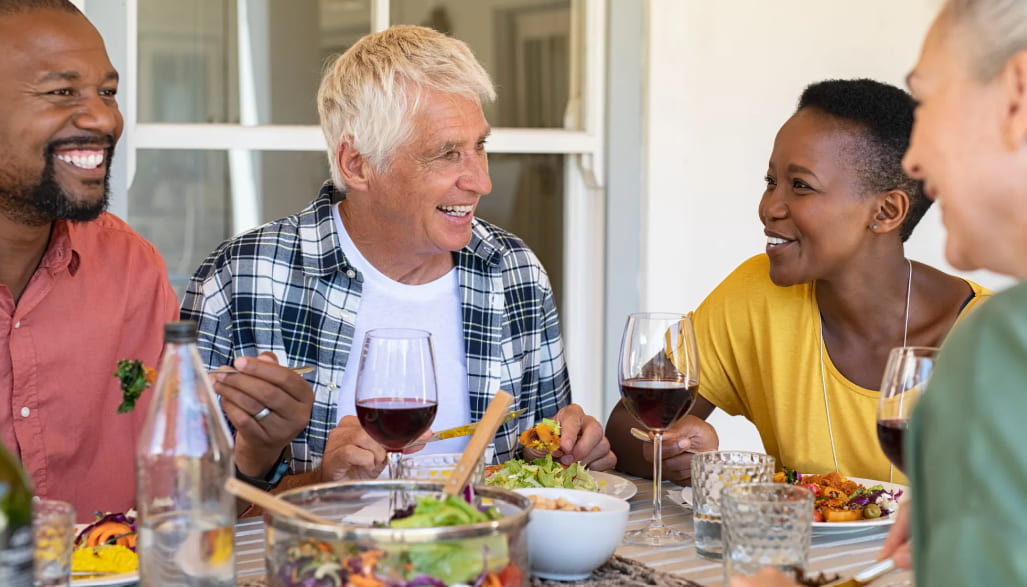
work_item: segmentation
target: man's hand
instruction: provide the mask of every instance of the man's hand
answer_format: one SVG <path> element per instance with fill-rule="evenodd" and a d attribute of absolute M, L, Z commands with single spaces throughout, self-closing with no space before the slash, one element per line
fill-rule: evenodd
<path fill-rule="evenodd" d="M 777 569 L 769 567 L 759 571 L 755 576 L 749 577 L 733 577 L 729 583 L 730 587 L 798 587 L 797 583 Z"/>
<path fill-rule="evenodd" d="M 232 364 L 240 373 L 214 375 L 214 389 L 221 397 L 222 408 L 236 430 L 235 455 L 236 466 L 242 474 L 254 477 L 263 477 L 272 469 L 285 446 L 309 424 L 314 397 L 312 388 L 301 376 L 278 364 L 274 353 L 265 352 L 256 357 L 239 357 Z"/>
<path fill-rule="evenodd" d="M 716 450 L 719 445 L 719 438 L 714 428 L 705 421 L 690 415 L 679 420 L 664 433 L 662 446 L 663 452 L 663 478 L 682 484 L 687 484 L 691 478 L 691 467 L 692 455 L 688 450 L 697 451 Z M 644 459 L 651 464 L 653 460 L 654 448 L 653 443 L 645 443 L 642 449 Z"/>
<path fill-rule="evenodd" d="M 378 477 L 386 464 L 386 450 L 363 430 L 356 416 L 344 416 L 336 427 L 329 434 L 321 466 L 323 481 L 337 481 L 349 479 L 373 479 Z"/>
<path fill-rule="evenodd" d="M 358 480 L 378 478 L 387 463 L 387 450 L 365 432 L 356 416 L 345 416 L 329 434 L 321 466 L 322 481 Z M 409 454 L 422 450 L 425 445 L 419 444 L 411 448 L 405 449 L 402 453 Z M 431 434 L 430 430 L 422 434 L 420 440 L 426 440 Z"/>
<path fill-rule="evenodd" d="M 908 503 L 899 509 L 896 520 L 885 541 L 877 560 L 892 558 L 896 566 L 903 569 L 912 569 L 912 558 L 910 538 L 910 507 Z"/>
<path fill-rule="evenodd" d="M 616 463 L 616 455 L 611 451 L 610 444 L 604 435 L 602 427 L 595 418 L 585 415 L 582 408 L 576 404 L 570 404 L 560 410 L 553 419 L 560 423 L 561 431 L 560 448 L 553 452 L 553 457 L 566 466 L 578 461 L 596 471 L 611 469 Z M 525 458 L 532 459 L 543 457 L 545 453 L 535 449 L 525 448 Z"/>

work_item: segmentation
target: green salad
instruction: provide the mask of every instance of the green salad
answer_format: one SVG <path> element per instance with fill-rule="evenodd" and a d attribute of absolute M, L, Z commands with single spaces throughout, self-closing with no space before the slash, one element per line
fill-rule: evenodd
<path fill-rule="evenodd" d="M 551 453 L 545 456 L 530 462 L 518 459 L 512 459 L 499 467 L 486 478 L 486 484 L 507 489 L 542 487 L 550 487 L 580 489 L 599 492 L 599 484 L 583 465 L 576 462 L 567 467 L 553 460 Z"/>

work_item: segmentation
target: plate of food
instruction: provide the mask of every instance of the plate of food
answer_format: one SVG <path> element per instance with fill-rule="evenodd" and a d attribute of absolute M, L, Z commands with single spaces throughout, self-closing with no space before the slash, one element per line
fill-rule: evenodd
<path fill-rule="evenodd" d="M 846 477 L 834 472 L 824 475 L 803 474 L 786 471 L 775 474 L 775 481 L 803 486 L 813 491 L 816 497 L 813 527 L 814 534 L 820 534 L 858 531 L 889 526 L 894 523 L 900 506 L 899 499 L 909 489 L 904 485 L 856 477 Z"/>
<path fill-rule="evenodd" d="M 71 585 L 75 587 L 112 587 L 138 584 L 138 558 L 135 552 L 136 540 L 134 511 L 127 513 L 111 513 L 99 516 L 97 520 L 91 524 L 77 525 L 75 547 L 72 556 L 72 572 Z"/>

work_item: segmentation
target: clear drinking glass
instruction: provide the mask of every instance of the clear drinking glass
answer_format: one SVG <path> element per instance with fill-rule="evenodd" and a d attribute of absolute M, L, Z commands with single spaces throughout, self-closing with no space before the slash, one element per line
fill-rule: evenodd
<path fill-rule="evenodd" d="M 430 428 L 437 412 L 437 383 L 431 334 L 423 329 L 372 329 L 366 334 L 358 370 L 355 395 L 357 416 L 364 430 L 387 450 L 389 478 L 400 479 L 400 463 L 403 449 Z"/>
<path fill-rule="evenodd" d="M 772 483 L 775 470 L 775 458 L 766 454 L 743 451 L 710 451 L 694 455 L 692 462 L 692 484 L 693 522 L 696 552 L 700 557 L 713 560 L 721 560 L 724 549 L 722 531 L 721 496 L 724 489 L 730 485 L 744 483 Z"/>
<path fill-rule="evenodd" d="M 72 551 L 74 547 L 76 511 L 71 504 L 63 501 L 40 499 L 34 499 L 33 504 L 33 525 L 35 537 L 35 575 L 34 586 L 39 587 L 69 586 Z"/>
<path fill-rule="evenodd" d="M 806 488 L 782 483 L 744 483 L 725 487 L 721 495 L 721 511 L 723 519 L 725 574 L 725 585 L 734 577 L 755 575 L 761 568 L 772 566 L 788 574 L 806 565 L 811 541 L 814 498 L 814 494 Z"/>
<path fill-rule="evenodd" d="M 625 542 L 653 546 L 678 544 L 690 539 L 689 535 L 666 527 L 662 521 L 662 435 L 673 423 L 686 414 L 693 404 L 699 380 L 699 359 L 693 327 L 689 315 L 672 313 L 635 313 L 628 316 L 621 344 L 618 377 L 623 404 L 636 420 L 651 432 L 654 438 L 653 479 L 653 514 L 648 526 L 641 530 L 625 533 Z"/>
<path fill-rule="evenodd" d="M 898 347 L 891 350 L 882 380 L 877 418 L 877 433 L 880 445 L 885 454 L 897 468 L 905 474 L 904 449 L 905 437 L 909 419 L 917 402 L 925 389 L 933 369 L 938 349 L 933 347 Z"/>

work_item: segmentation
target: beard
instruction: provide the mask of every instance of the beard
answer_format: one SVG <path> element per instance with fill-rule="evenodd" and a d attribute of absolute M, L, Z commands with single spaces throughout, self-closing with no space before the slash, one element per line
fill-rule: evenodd
<path fill-rule="evenodd" d="M 49 143 L 45 153 L 45 165 L 36 184 L 16 186 L 10 189 L 0 186 L 0 212 L 21 224 L 35 226 L 46 224 L 56 220 L 65 220 L 83 222 L 93 220 L 106 210 L 109 204 L 109 180 L 114 147 L 114 137 L 109 135 L 105 138 L 108 146 L 105 150 L 106 171 L 103 180 L 103 195 L 98 201 L 78 201 L 66 191 L 57 179 L 55 165 L 57 148 L 69 146 L 96 147 L 96 139 L 70 139 Z"/>

